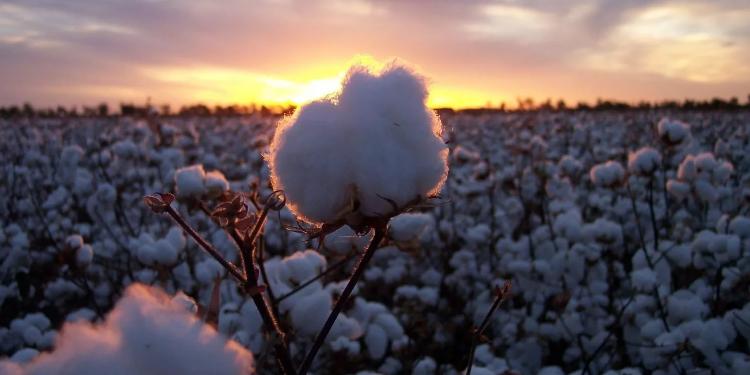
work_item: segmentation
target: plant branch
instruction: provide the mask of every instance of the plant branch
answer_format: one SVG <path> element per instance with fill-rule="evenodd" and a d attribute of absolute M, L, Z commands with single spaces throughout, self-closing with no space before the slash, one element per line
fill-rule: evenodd
<path fill-rule="evenodd" d="M 386 230 L 387 223 L 380 223 L 375 228 L 374 235 L 367 248 L 360 258 L 348 282 L 321 330 L 316 337 L 313 346 L 306 356 L 299 370 L 299 375 L 305 375 L 309 370 L 316 355 L 338 316 L 342 311 L 354 288 L 364 272 L 364 270 L 371 259 L 380 242 L 384 237 Z"/>
<path fill-rule="evenodd" d="M 473 365 L 476 346 L 480 340 L 484 332 L 489 325 L 491 317 L 494 313 L 507 298 L 510 294 L 510 291 L 512 287 L 512 283 L 509 280 L 504 283 L 503 287 L 497 289 L 495 298 L 490 308 L 478 328 L 475 328 L 472 338 L 467 367 L 465 374 L 470 375 Z"/>

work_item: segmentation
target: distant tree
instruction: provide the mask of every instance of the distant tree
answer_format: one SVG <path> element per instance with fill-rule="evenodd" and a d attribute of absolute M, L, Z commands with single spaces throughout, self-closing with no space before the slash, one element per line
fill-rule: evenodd
<path fill-rule="evenodd" d="M 109 115 L 109 108 L 107 103 L 100 103 L 97 107 L 97 111 L 99 116 L 105 117 Z"/>
<path fill-rule="evenodd" d="M 560 111 L 563 111 L 567 109 L 567 107 L 566 103 L 563 99 L 559 99 L 556 104 L 556 109 Z"/>

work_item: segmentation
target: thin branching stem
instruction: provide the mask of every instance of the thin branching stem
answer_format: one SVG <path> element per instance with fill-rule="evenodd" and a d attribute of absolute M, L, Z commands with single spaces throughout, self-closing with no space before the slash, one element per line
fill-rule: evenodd
<path fill-rule="evenodd" d="M 495 298 L 490 308 L 477 329 L 476 327 L 473 333 L 466 372 L 466 375 L 470 375 L 473 365 L 476 346 L 480 340 L 484 332 L 489 325 L 490 319 L 494 313 L 507 298 L 510 294 L 512 284 L 510 281 L 506 281 L 503 287 L 498 289 L 495 294 Z"/>
<path fill-rule="evenodd" d="M 352 252 L 345 257 L 339 260 L 320 273 L 314 277 L 300 284 L 290 291 L 280 296 L 275 301 L 280 303 L 280 302 L 289 297 L 295 294 L 306 287 L 342 266 L 348 261 L 358 254 L 357 252 Z"/>
<path fill-rule="evenodd" d="M 192 237 L 194 241 L 219 263 L 234 277 L 243 284 L 247 281 L 241 271 L 233 264 L 225 259 L 223 255 L 197 233 L 175 209 L 170 206 L 166 206 L 165 210 L 172 219 L 187 233 Z"/>

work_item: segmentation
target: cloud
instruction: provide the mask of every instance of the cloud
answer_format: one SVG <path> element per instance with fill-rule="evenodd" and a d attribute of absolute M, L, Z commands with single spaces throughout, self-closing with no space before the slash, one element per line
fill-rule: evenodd
<path fill-rule="evenodd" d="M 617 27 L 597 45 L 582 50 L 578 56 L 584 66 L 593 69 L 614 72 L 632 71 L 659 75 L 670 78 L 699 82 L 716 82 L 747 81 L 750 77 L 750 68 L 745 62 L 750 55 L 747 43 L 748 26 L 747 21 L 750 17 L 750 7 L 743 9 L 726 9 L 706 4 L 670 4 L 645 8 Z"/>
<path fill-rule="evenodd" d="M 243 0 L 210 1 L 162 0 L 133 0 L 125 2 L 86 0 L 8 0 L 0 5 L 0 77 L 7 88 L 0 93 L 0 104 L 17 104 L 27 99 L 42 105 L 94 104 L 100 101 L 143 100 L 149 95 L 157 102 L 181 104 L 210 99 L 211 104 L 252 97 L 238 88 L 228 88 L 221 77 L 228 74 L 249 85 L 264 85 L 243 90 L 264 98 L 264 91 L 293 95 L 289 101 L 300 101 L 304 87 L 325 86 L 311 81 L 332 79 L 342 72 L 352 56 L 365 53 L 383 60 L 398 56 L 415 64 L 431 78 L 443 105 L 448 99 L 459 105 L 481 105 L 518 96 L 564 96 L 570 100 L 589 99 L 593 95 L 624 99 L 637 95 L 630 82 L 656 76 L 666 78 L 669 90 L 653 87 L 639 94 L 643 97 L 677 91 L 676 82 L 692 84 L 689 91 L 700 95 L 741 94 L 748 75 L 740 65 L 748 58 L 750 31 L 741 25 L 750 7 L 746 2 L 731 0 L 700 2 L 585 0 L 574 4 L 548 0 L 510 1 L 468 0 L 463 2 L 441 1 L 392 2 L 320 0 L 309 1 L 271 0 L 250 3 Z M 288 92 L 273 85 L 277 80 L 288 81 Z M 719 90 L 705 91 L 705 84 L 722 84 Z M 59 94 L 69 87 L 72 95 Z"/>

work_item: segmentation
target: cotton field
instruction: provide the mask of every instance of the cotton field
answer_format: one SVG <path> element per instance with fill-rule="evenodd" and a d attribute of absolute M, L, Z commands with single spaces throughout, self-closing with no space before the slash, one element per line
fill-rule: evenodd
<path fill-rule="evenodd" d="M 0 374 L 275 374 L 286 368 L 278 353 L 283 349 L 293 364 L 302 365 L 345 288 L 350 275 L 370 243 L 380 244 L 310 363 L 310 374 L 461 374 L 493 374 L 750 374 L 750 112 L 739 111 L 544 111 L 493 113 L 446 112 L 433 119 L 430 110 L 407 121 L 424 121 L 426 135 L 442 120 L 441 139 L 412 145 L 420 156 L 400 152 L 402 145 L 379 144 L 375 133 L 341 134 L 334 125 L 328 144 L 309 144 L 303 131 L 296 135 L 294 149 L 274 160 L 276 128 L 334 113 L 344 122 L 381 112 L 362 112 L 354 94 L 335 108 L 316 108 L 291 119 L 270 116 L 31 118 L 0 119 L 0 224 Z M 233 228 L 246 229 L 266 219 L 253 252 L 262 268 L 247 267 Z M 249 290 L 164 210 L 165 203 L 243 277 L 258 276 Z M 348 213 L 369 210 L 384 214 L 398 211 L 381 234 Z M 272 173 L 267 160 L 298 166 L 305 156 L 305 176 Z M 375 176 L 366 172 L 390 165 L 413 164 L 425 177 L 383 171 Z M 372 140 L 370 166 L 356 158 L 356 141 Z M 283 335 L 265 326 L 264 300 Z M 291 182 L 286 197 L 271 186 L 277 176 Z M 378 184 L 388 185 L 396 198 L 376 198 Z M 355 177 L 335 185 L 341 169 Z M 403 111 L 414 113 L 424 106 L 424 99 Z M 337 149 L 336 160 L 327 160 L 323 150 Z M 295 209 L 314 221 L 306 223 L 292 213 Z M 293 153 L 301 148 L 313 150 L 301 156 Z M 410 204 L 411 194 L 426 199 Z M 475 335 L 486 318 L 486 330 Z"/>

